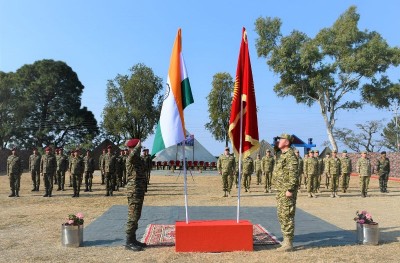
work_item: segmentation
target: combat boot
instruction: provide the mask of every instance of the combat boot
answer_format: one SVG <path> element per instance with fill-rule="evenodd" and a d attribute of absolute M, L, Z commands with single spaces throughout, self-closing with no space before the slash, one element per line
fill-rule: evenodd
<path fill-rule="evenodd" d="M 15 192 L 13 189 L 8 197 L 15 197 Z"/>
<path fill-rule="evenodd" d="M 315 198 L 317 198 L 317 195 L 314 193 L 312 193 L 312 197 Z"/>
<path fill-rule="evenodd" d="M 136 251 L 142 251 L 143 249 L 144 248 L 135 243 L 136 239 L 135 236 L 127 235 L 126 239 L 126 243 L 125 247 L 127 250 Z"/>
<path fill-rule="evenodd" d="M 289 252 L 293 250 L 293 244 L 292 239 L 290 239 L 284 238 L 284 240 L 281 244 L 281 247 L 277 248 L 276 252 L 277 251 L 282 252 Z"/>
<path fill-rule="evenodd" d="M 336 197 L 335 196 L 334 192 L 332 192 L 330 196 L 332 198 Z"/>
<path fill-rule="evenodd" d="M 34 185 L 32 191 L 31 189 L 32 192 L 36 191 L 36 185 Z"/>
<path fill-rule="evenodd" d="M 43 197 L 48 197 L 48 190 L 46 190 L 45 195 L 44 193 Z"/>
<path fill-rule="evenodd" d="M 312 198 L 312 194 L 310 193 L 308 193 L 308 197 L 311 198 Z"/>
<path fill-rule="evenodd" d="M 105 197 L 106 196 L 110 196 L 109 191 L 106 191 Z"/>
<path fill-rule="evenodd" d="M 337 192 L 333 193 L 335 194 L 335 197 L 340 198 L 340 197 Z"/>
<path fill-rule="evenodd" d="M 16 190 L 15 193 L 15 197 L 19 197 L 19 190 Z"/>

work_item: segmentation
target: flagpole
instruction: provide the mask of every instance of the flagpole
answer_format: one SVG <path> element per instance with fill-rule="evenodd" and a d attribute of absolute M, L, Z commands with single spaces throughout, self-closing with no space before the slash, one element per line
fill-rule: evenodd
<path fill-rule="evenodd" d="M 190 223 L 189 222 L 188 211 L 188 206 L 187 189 L 187 171 L 186 166 L 185 149 L 185 138 L 182 143 L 183 155 L 183 159 L 184 177 L 184 192 L 185 208 L 186 224 Z"/>
<path fill-rule="evenodd" d="M 239 167 L 238 184 L 239 184 L 238 188 L 238 192 L 237 211 L 237 223 L 239 223 L 240 211 L 240 202 L 241 184 L 241 180 L 242 156 L 242 140 L 243 118 L 242 114 L 243 110 L 243 101 L 241 96 L 240 101 L 240 132 L 239 151 Z"/>

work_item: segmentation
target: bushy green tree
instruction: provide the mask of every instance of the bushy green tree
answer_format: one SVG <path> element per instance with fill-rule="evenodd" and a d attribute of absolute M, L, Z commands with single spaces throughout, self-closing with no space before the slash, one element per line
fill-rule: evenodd
<path fill-rule="evenodd" d="M 337 111 L 356 109 L 362 107 L 360 100 L 352 99 L 349 94 L 362 91 L 368 88 L 373 90 L 380 88 L 378 84 L 389 78 L 384 74 L 389 67 L 399 65 L 399 47 L 390 47 L 380 34 L 374 31 L 361 30 L 357 27 L 360 16 L 356 11 L 356 7 L 352 6 L 343 14 L 337 20 L 331 27 L 322 29 L 313 39 L 304 33 L 296 30 L 284 37 L 281 32 L 281 20 L 277 18 L 258 18 L 255 23 L 256 31 L 259 36 L 256 42 L 258 56 L 266 58 L 268 66 L 280 76 L 280 81 L 273 88 L 279 97 L 293 96 L 297 103 L 302 103 L 310 106 L 316 103 L 320 106 L 321 113 L 325 123 L 328 137 L 333 149 L 337 149 L 337 144 L 333 133 Z"/>
<path fill-rule="evenodd" d="M 228 146 L 229 138 L 228 133 L 229 129 L 230 111 L 232 99 L 232 94 L 234 87 L 234 82 L 232 78 L 229 73 L 216 73 L 213 78 L 212 85 L 212 89 L 207 97 L 208 103 L 209 119 L 211 120 L 205 124 L 206 129 L 209 130 L 214 137 L 218 141 L 225 142 L 225 145 Z"/>

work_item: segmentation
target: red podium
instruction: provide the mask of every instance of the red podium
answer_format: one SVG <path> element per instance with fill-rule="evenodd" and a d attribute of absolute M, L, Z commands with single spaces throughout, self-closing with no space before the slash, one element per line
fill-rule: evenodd
<path fill-rule="evenodd" d="M 241 251 L 253 251 L 253 227 L 251 222 L 247 220 L 240 220 L 238 224 L 236 220 L 205 220 L 203 221 L 190 221 L 187 223 L 183 221 L 177 221 L 175 227 L 175 244 L 176 252 L 218 252 Z"/>

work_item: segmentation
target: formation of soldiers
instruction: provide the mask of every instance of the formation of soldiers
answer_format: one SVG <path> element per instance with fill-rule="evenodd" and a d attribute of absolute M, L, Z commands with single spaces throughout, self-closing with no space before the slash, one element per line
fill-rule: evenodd
<path fill-rule="evenodd" d="M 72 197 L 80 197 L 81 186 L 84 184 L 84 192 L 92 192 L 93 178 L 93 174 L 95 170 L 95 161 L 90 150 L 84 151 L 84 154 L 78 149 L 71 151 L 69 156 L 65 155 L 62 148 L 55 149 L 54 154 L 52 147 L 46 147 L 42 156 L 35 147 L 29 158 L 29 171 L 31 175 L 32 183 L 32 192 L 39 192 L 41 181 L 43 182 L 45 192 L 43 197 L 52 197 L 53 193 L 53 187 L 57 186 L 57 191 L 66 191 L 66 176 L 69 176 L 69 187 L 73 188 L 73 193 Z M 105 196 L 113 196 L 113 191 L 119 191 L 119 187 L 125 187 L 127 180 L 126 161 L 129 153 L 128 149 L 123 149 L 118 153 L 111 153 L 112 148 L 111 145 L 104 149 L 102 154 L 99 159 L 99 165 L 101 173 L 101 184 L 105 184 L 106 192 Z M 13 148 L 11 154 L 7 160 L 7 175 L 9 176 L 11 193 L 8 197 L 19 197 L 20 191 L 20 179 L 23 171 L 21 158 L 17 155 L 17 148 Z M 150 175 L 152 166 L 151 157 L 148 153 L 148 149 L 144 149 L 141 158 L 144 165 L 144 169 L 146 177 L 146 192 L 150 179 Z"/>
<path fill-rule="evenodd" d="M 340 198 L 339 191 L 346 194 L 349 190 L 350 175 L 353 169 L 351 161 L 347 154 L 347 150 L 343 150 L 339 158 L 337 150 L 332 150 L 332 157 L 329 153 L 322 159 L 319 155 L 319 150 L 310 150 L 303 160 L 299 154 L 299 150 L 295 149 L 295 154 L 298 159 L 299 193 L 303 185 L 309 198 L 317 198 L 317 194 L 321 192 L 322 179 L 325 178 L 325 187 L 330 190 L 330 198 Z M 254 172 L 256 176 L 256 184 L 260 186 L 264 180 L 265 193 L 272 193 L 272 176 L 276 160 L 276 156 L 272 155 L 270 150 L 267 150 L 265 156 L 261 159 L 259 153 L 254 161 L 250 156 L 242 160 L 241 178 L 245 192 L 250 192 L 251 180 L 251 176 Z M 222 186 L 224 193 L 223 197 L 231 196 L 232 183 L 234 181 L 237 189 L 239 173 L 239 161 L 237 157 L 229 153 L 229 149 L 227 146 L 224 153 L 219 157 L 217 165 L 218 172 L 222 177 Z M 360 189 L 361 197 L 367 197 L 369 181 L 373 172 L 371 162 L 367 155 L 367 151 L 362 151 L 361 156 L 357 162 L 356 171 L 360 176 Z M 386 156 L 386 152 L 382 151 L 380 157 L 376 162 L 375 170 L 379 177 L 380 193 L 388 193 L 387 186 L 390 170 L 390 164 L 389 160 Z"/>

